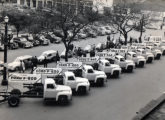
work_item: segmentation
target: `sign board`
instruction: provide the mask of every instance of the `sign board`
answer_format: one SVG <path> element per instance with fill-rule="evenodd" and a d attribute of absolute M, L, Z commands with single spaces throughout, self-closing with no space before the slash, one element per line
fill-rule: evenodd
<path fill-rule="evenodd" d="M 132 43 L 132 46 L 145 47 L 146 47 L 146 43 Z"/>
<path fill-rule="evenodd" d="M 121 49 L 125 49 L 128 50 L 129 48 L 129 46 L 121 46 Z"/>
<path fill-rule="evenodd" d="M 150 36 L 150 37 L 149 41 L 152 42 L 157 42 L 158 43 L 162 41 L 162 36 Z"/>
<path fill-rule="evenodd" d="M 116 53 L 114 52 L 98 52 L 97 51 L 96 56 L 99 56 L 101 58 L 111 58 L 115 57 Z"/>
<path fill-rule="evenodd" d="M 146 46 L 153 46 L 154 45 L 153 42 L 149 41 L 145 41 Z"/>
<path fill-rule="evenodd" d="M 120 55 L 124 56 L 126 52 L 127 54 L 128 50 L 129 49 L 110 49 L 111 52 L 114 52 Z"/>
<path fill-rule="evenodd" d="M 58 68 L 61 68 L 65 70 L 73 70 L 81 67 L 82 66 L 82 62 L 58 62 L 57 65 Z"/>
<path fill-rule="evenodd" d="M 48 68 L 36 67 L 38 68 L 34 68 L 33 74 L 44 74 L 48 75 L 49 74 L 57 75 L 63 70 L 60 68 Z"/>
<path fill-rule="evenodd" d="M 34 83 L 41 80 L 41 74 L 28 74 L 14 73 L 9 73 L 9 78 L 8 76 L 9 82 L 26 83 Z"/>
<path fill-rule="evenodd" d="M 99 59 L 98 55 L 97 57 L 80 57 L 79 56 L 78 61 L 83 63 L 86 64 L 91 64 L 96 63 Z"/>

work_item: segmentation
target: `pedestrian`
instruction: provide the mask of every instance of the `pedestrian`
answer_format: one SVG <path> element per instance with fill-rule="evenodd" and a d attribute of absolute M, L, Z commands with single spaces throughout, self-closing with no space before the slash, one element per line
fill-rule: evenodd
<path fill-rule="evenodd" d="M 23 72 L 24 74 L 25 69 L 25 65 L 23 61 L 24 60 L 20 60 L 20 73 Z"/>
<path fill-rule="evenodd" d="M 44 67 L 45 68 L 47 68 L 47 61 L 48 63 L 46 56 L 43 61 Z"/>
<path fill-rule="evenodd" d="M 141 37 L 139 37 L 139 43 L 142 43 Z"/>
<path fill-rule="evenodd" d="M 56 64 L 58 60 L 59 62 L 60 60 L 59 52 L 57 50 L 56 57 Z"/>
<path fill-rule="evenodd" d="M 132 45 L 132 37 L 130 37 L 130 45 Z"/>

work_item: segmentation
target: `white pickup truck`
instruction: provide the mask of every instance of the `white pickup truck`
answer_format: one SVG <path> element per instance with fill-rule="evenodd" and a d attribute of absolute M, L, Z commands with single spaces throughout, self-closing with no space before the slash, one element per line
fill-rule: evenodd
<path fill-rule="evenodd" d="M 161 43 L 154 43 L 154 48 L 160 50 L 162 53 L 162 55 L 165 55 L 165 45 L 164 45 Z M 163 42 L 163 41 L 162 40 L 162 42 Z"/>
<path fill-rule="evenodd" d="M 57 85 L 54 80 L 55 79 L 49 78 L 41 79 L 41 75 L 33 74 L 22 74 L 14 73 L 9 75 L 9 83 L 12 87 L 12 88 L 9 88 L 0 92 L 0 96 L 4 97 L 4 100 L 8 100 L 8 102 L 9 106 L 13 107 L 17 107 L 19 105 L 21 97 L 22 98 L 43 98 L 44 101 L 51 100 L 58 102 L 61 104 L 66 104 L 70 102 L 72 98 L 72 91 L 70 87 L 62 85 Z M 15 86 L 14 89 L 13 89 L 13 86 Z M 18 85 L 19 83 L 19 87 Z"/>
<path fill-rule="evenodd" d="M 159 60 L 161 58 L 162 54 L 162 52 L 160 50 L 156 49 L 152 46 L 146 46 L 145 50 L 146 48 L 146 51 L 153 53 L 154 57 L 154 58 Z"/>
<path fill-rule="evenodd" d="M 142 56 L 138 55 L 134 52 L 130 52 L 126 53 L 126 58 L 129 60 L 133 60 L 136 66 L 139 67 L 144 67 L 145 63 L 146 63 L 146 59 Z"/>
<path fill-rule="evenodd" d="M 137 49 L 136 51 L 137 55 L 139 55 L 145 57 L 147 63 L 152 63 L 153 59 L 154 61 L 154 56 L 151 52 L 147 52 L 143 49 Z"/>
<path fill-rule="evenodd" d="M 132 72 L 135 67 L 135 63 L 131 60 L 126 60 L 123 56 L 119 55 L 116 55 L 115 58 L 114 63 L 118 65 L 123 69 L 121 70 L 126 70 L 128 72 Z"/>
<path fill-rule="evenodd" d="M 67 72 L 62 73 L 62 75 L 57 75 L 55 78 L 56 83 L 59 84 L 65 85 L 71 87 L 72 90 L 78 93 L 83 94 L 87 93 L 90 89 L 90 84 L 88 80 L 88 79 L 80 77 L 75 77 L 74 73 L 70 71 L 65 71 Z"/>
<path fill-rule="evenodd" d="M 88 82 L 94 83 L 100 86 L 103 86 L 106 81 L 107 83 L 107 77 L 105 73 L 106 72 L 94 70 L 92 66 L 88 65 L 83 65 L 82 68 L 82 77 L 86 78 L 90 81 Z"/>
<path fill-rule="evenodd" d="M 119 65 L 115 64 L 111 64 L 108 60 L 102 59 L 100 61 L 99 59 L 98 66 L 98 70 L 104 71 L 106 73 L 107 77 L 114 76 L 115 77 L 119 77 L 119 76 L 121 73 L 121 67 Z"/>

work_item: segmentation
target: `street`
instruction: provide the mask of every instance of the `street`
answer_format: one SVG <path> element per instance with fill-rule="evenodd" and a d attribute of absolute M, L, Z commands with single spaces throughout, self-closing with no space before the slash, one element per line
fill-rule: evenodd
<path fill-rule="evenodd" d="M 156 60 L 151 64 L 146 64 L 145 68 L 139 68 L 135 69 L 133 73 L 123 73 L 119 79 L 109 79 L 107 84 L 103 87 L 92 87 L 88 95 L 84 96 L 73 96 L 73 99 L 70 105 L 66 106 L 52 105 L 44 105 L 42 99 L 22 99 L 19 107 L 13 108 L 8 107 L 8 104 L 6 103 L 0 105 L 0 112 L 1 120 L 43 120 L 47 119 L 66 120 L 125 120 L 131 120 L 136 114 L 140 108 L 144 107 L 147 103 L 153 99 L 155 99 L 161 95 L 165 90 L 164 70 L 165 68 L 165 57 L 163 56 L 160 60 Z M 63 44 L 57 45 L 51 44 L 50 46 L 46 46 L 29 49 L 21 49 L 15 50 L 8 52 L 8 62 L 12 62 L 17 56 L 26 55 L 26 54 L 39 56 L 43 51 L 51 49 L 58 50 L 60 54 L 64 48 Z M 101 41 L 106 41 L 106 37 L 98 37 L 97 39 L 87 40 L 82 41 L 77 43 L 76 45 L 81 45 L 83 47 L 88 44 L 95 44 Z M 0 61 L 3 57 L 2 51 L 0 54 Z M 51 64 L 47 65 L 51 67 Z"/>
<path fill-rule="evenodd" d="M 43 101 L 40 99 L 22 99 L 20 106 L 16 108 L 10 108 L 7 103 L 0 105 L 0 112 L 1 120 L 11 120 L 15 119 L 20 120 L 24 119 L 25 120 L 33 119 L 38 120 L 52 119 L 63 120 L 67 119 L 68 120 L 126 120 L 130 120 L 136 113 L 141 108 L 146 105 L 149 101 L 158 97 L 165 91 L 165 87 L 164 86 L 165 82 L 164 77 L 165 57 L 162 57 L 162 60 L 156 61 L 152 64 L 147 64 L 145 68 L 139 68 L 135 69 L 134 73 L 129 74 L 127 73 L 122 74 L 119 79 L 110 79 L 105 87 L 92 87 L 89 95 L 85 96 L 73 96 L 73 100 L 70 105 L 66 106 L 52 105 L 43 105 Z"/>

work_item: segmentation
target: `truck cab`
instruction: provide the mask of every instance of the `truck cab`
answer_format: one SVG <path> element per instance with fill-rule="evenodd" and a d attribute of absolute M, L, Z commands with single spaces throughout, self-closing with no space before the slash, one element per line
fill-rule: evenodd
<path fill-rule="evenodd" d="M 62 85 L 57 85 L 54 80 L 50 78 L 46 78 L 44 82 L 44 92 L 43 96 L 44 100 L 52 99 L 56 101 L 67 102 L 71 100 L 72 96 L 72 92 L 70 87 Z"/>
<path fill-rule="evenodd" d="M 98 64 L 98 70 L 104 71 L 106 73 L 107 77 L 114 76 L 115 77 L 119 77 L 119 76 L 121 73 L 121 67 L 119 65 L 115 64 L 111 64 L 108 60 L 103 59 L 99 61 Z"/>
<path fill-rule="evenodd" d="M 88 82 L 94 83 L 98 85 L 103 86 L 106 81 L 107 81 L 107 77 L 105 73 L 106 72 L 94 70 L 92 66 L 88 65 L 83 65 L 82 68 L 82 77 L 86 78 L 90 81 Z"/>
<path fill-rule="evenodd" d="M 145 50 L 146 48 L 146 51 L 153 53 L 155 59 L 160 59 L 162 54 L 162 52 L 160 50 L 156 49 L 152 46 L 146 46 Z"/>
<path fill-rule="evenodd" d="M 74 73 L 70 71 L 67 71 L 63 73 L 63 84 L 71 87 L 71 89 L 77 92 L 82 93 L 87 93 L 90 89 L 90 84 L 88 80 L 89 79 L 79 77 L 75 77 Z"/>
<path fill-rule="evenodd" d="M 165 45 L 164 45 L 160 43 L 154 43 L 154 48 L 160 50 L 162 53 L 162 55 L 165 55 Z M 162 42 L 163 42 L 163 41 L 162 40 Z"/>
<path fill-rule="evenodd" d="M 121 55 L 117 55 L 115 58 L 115 62 L 114 63 L 118 65 L 123 69 L 121 70 L 125 70 L 129 72 L 132 72 L 135 67 L 135 63 L 131 60 L 127 60 L 122 56 Z"/>
<path fill-rule="evenodd" d="M 146 60 L 147 63 L 152 63 L 153 59 L 154 61 L 154 55 L 150 52 L 145 51 L 147 50 L 141 49 L 137 49 L 136 51 L 137 55 L 143 56 Z"/>
<path fill-rule="evenodd" d="M 134 52 L 130 52 L 126 53 L 126 58 L 129 60 L 133 60 L 136 66 L 140 67 L 144 67 L 145 62 L 146 64 L 146 59 L 142 56 L 138 55 Z"/>

